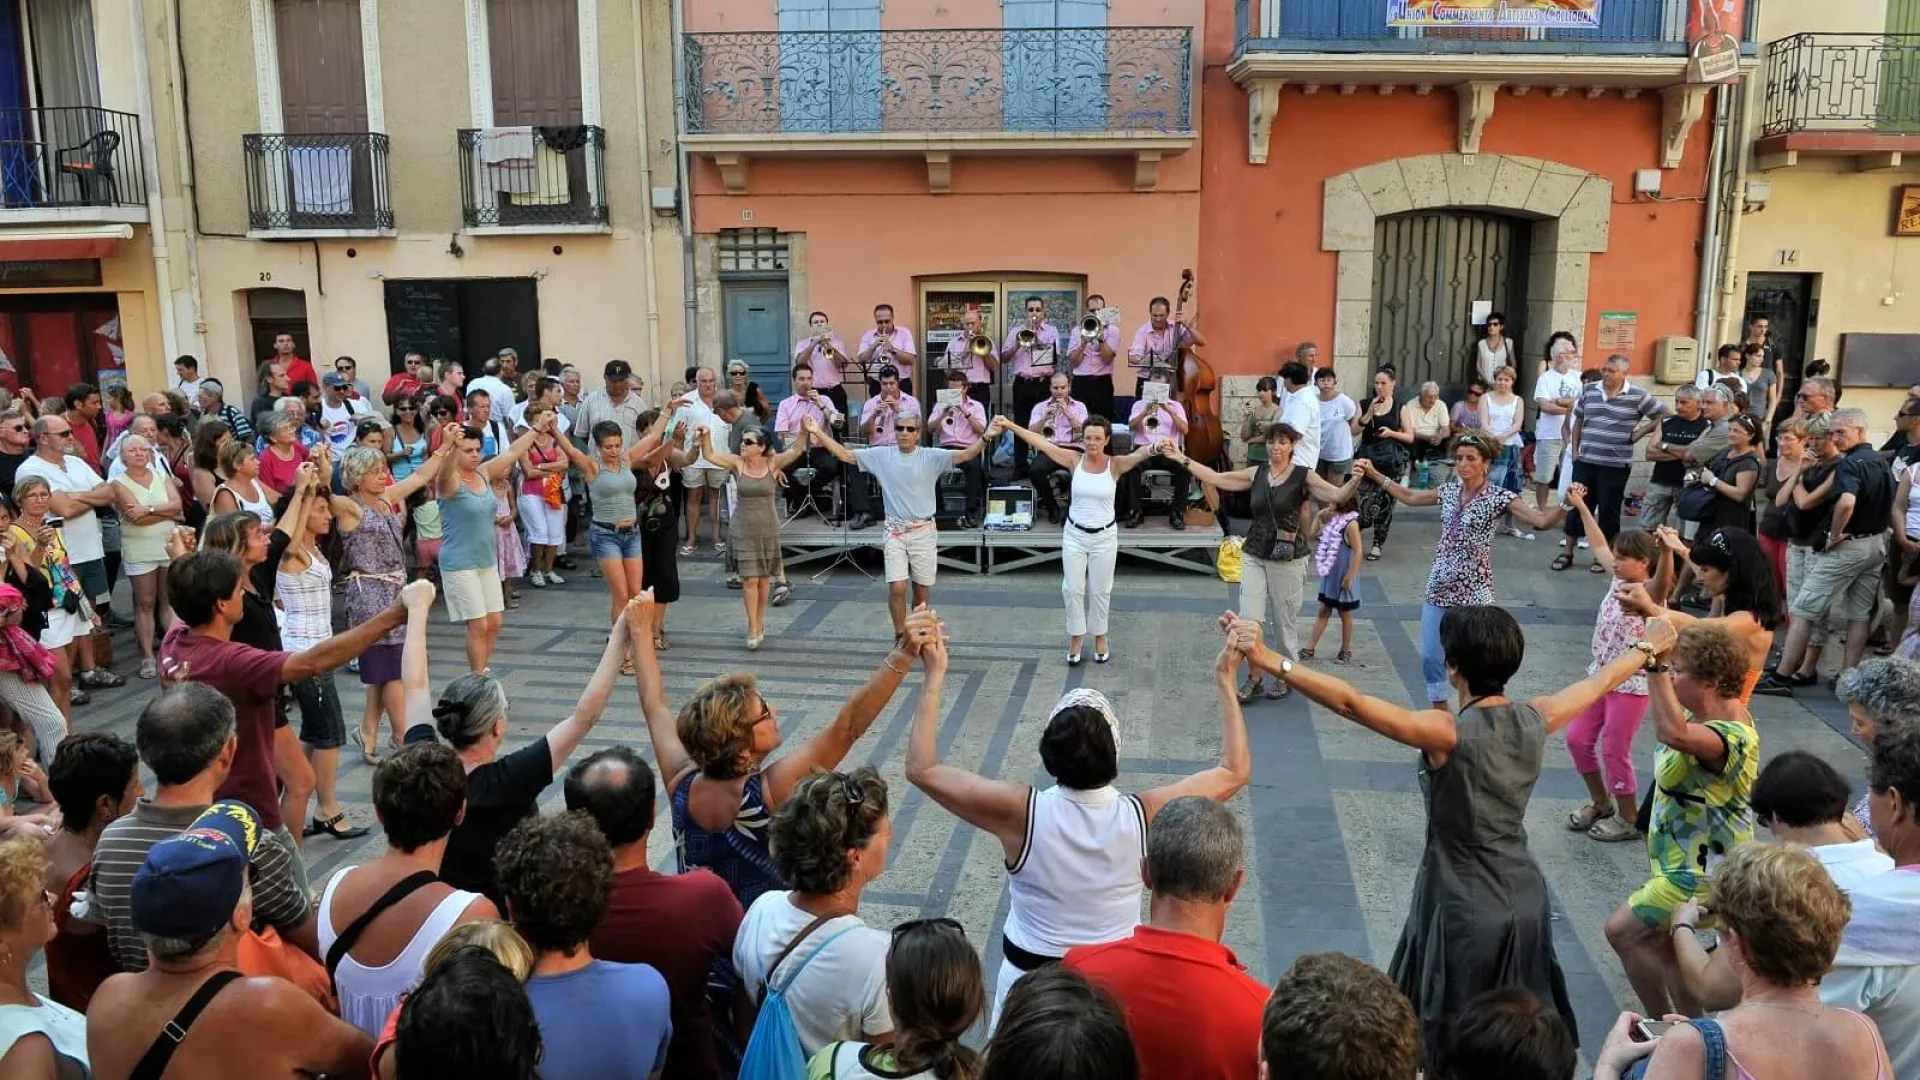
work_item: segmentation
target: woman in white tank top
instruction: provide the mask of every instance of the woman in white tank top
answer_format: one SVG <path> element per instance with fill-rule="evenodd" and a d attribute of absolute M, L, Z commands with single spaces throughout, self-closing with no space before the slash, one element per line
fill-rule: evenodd
<path fill-rule="evenodd" d="M 1069 666 L 1081 664 L 1083 640 L 1090 632 L 1094 638 L 1094 660 L 1104 664 L 1111 658 L 1108 643 L 1110 600 L 1118 543 L 1115 497 L 1119 479 L 1154 453 L 1154 444 L 1146 444 L 1125 457 L 1115 458 L 1107 453 L 1111 440 L 1111 422 L 1105 417 L 1089 416 L 1080 434 L 1086 451 L 1053 443 L 1046 433 L 1037 432 L 1008 419 L 1004 423 L 1017 437 L 1071 472 L 1071 499 L 1066 522 L 1062 527 L 1063 592 L 1068 636 L 1067 662 Z"/>
<path fill-rule="evenodd" d="M 255 514 L 264 529 L 271 530 L 274 524 L 273 505 L 277 495 L 259 481 L 259 462 L 253 448 L 244 441 L 236 438 L 222 444 L 219 453 L 220 474 L 225 478 L 216 489 L 211 508 L 213 515 L 244 511 Z"/>
<path fill-rule="evenodd" d="M 1489 391 L 1482 399 L 1479 415 L 1480 428 L 1500 444 L 1501 450 L 1492 467 L 1491 480 L 1493 485 L 1518 494 L 1523 488 L 1522 454 L 1524 441 L 1521 431 L 1525 423 L 1525 402 L 1514 390 L 1517 374 L 1514 368 L 1504 365 L 1496 371 Z M 1513 524 L 1512 515 L 1503 515 L 1504 525 L 1500 531 L 1517 539 L 1532 540 L 1535 535 L 1523 531 Z"/>
<path fill-rule="evenodd" d="M 1120 726 L 1110 702 L 1096 690 L 1072 689 L 1053 707 L 1041 738 L 1040 759 L 1056 785 L 1040 791 L 1021 783 L 986 778 L 939 760 L 937 736 L 948 655 L 938 641 L 921 647 L 926 682 L 912 724 L 906 764 L 906 778 L 949 812 L 1000 840 L 1009 874 L 1009 904 L 991 1016 L 995 1022 L 1009 989 L 1024 973 L 1058 961 L 1074 946 L 1098 944 L 1127 937 L 1139 923 L 1143 888 L 1140 871 L 1148 827 L 1159 810 L 1174 798 L 1197 796 L 1226 801 L 1246 785 L 1252 772 L 1246 729 L 1233 681 L 1241 656 L 1224 646 L 1214 666 L 1221 719 L 1220 764 L 1169 785 L 1126 796 L 1117 791 Z"/>

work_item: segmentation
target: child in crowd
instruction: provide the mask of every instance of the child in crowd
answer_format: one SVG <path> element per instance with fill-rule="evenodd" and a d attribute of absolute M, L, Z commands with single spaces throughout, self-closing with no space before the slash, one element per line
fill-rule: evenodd
<path fill-rule="evenodd" d="M 23 738 L 15 731 L 0 729 L 0 839 L 10 839 L 22 835 L 35 835 L 44 840 L 47 833 L 59 827 L 61 818 L 57 808 L 52 808 L 43 773 L 29 760 L 29 749 Z M 15 814 L 15 806 L 24 797 L 29 801 L 49 806 L 46 812 L 24 815 Z"/>
<path fill-rule="evenodd" d="M 510 474 L 494 480 L 491 486 L 496 503 L 495 519 L 497 563 L 507 609 L 519 608 L 519 598 L 514 588 L 514 580 L 524 574 L 527 568 L 527 554 L 516 525 L 517 507 Z"/>
<path fill-rule="evenodd" d="M 1338 611 L 1341 625 L 1341 648 L 1335 660 L 1343 664 L 1351 661 L 1355 618 L 1354 613 L 1361 603 L 1353 587 L 1360 563 L 1359 553 L 1361 540 L 1357 509 L 1357 496 L 1351 494 L 1344 502 L 1323 511 L 1315 563 L 1319 579 L 1319 611 L 1307 645 L 1299 654 L 1302 661 L 1311 659 L 1333 613 Z"/>
<path fill-rule="evenodd" d="M 443 540 L 440 509 L 436 499 L 424 497 L 412 510 L 415 539 L 416 571 L 419 580 L 437 580 L 438 562 Z"/>
<path fill-rule="evenodd" d="M 1637 779 L 1632 756 L 1633 741 L 1651 703 L 1645 674 L 1637 674 L 1585 710 L 1567 729 L 1567 748 L 1590 793 L 1591 801 L 1568 816 L 1568 827 L 1605 843 L 1638 839 Z M 1566 497 L 1580 515 L 1591 541 L 1595 564 L 1614 575 L 1597 617 L 1592 637 L 1590 675 L 1628 651 L 1645 633 L 1646 618 L 1621 605 L 1618 584 L 1645 584 L 1647 593 L 1662 604 L 1674 578 L 1673 554 L 1650 533 L 1638 528 L 1623 529 L 1609 543 L 1587 505 L 1585 485 L 1573 483 Z"/>

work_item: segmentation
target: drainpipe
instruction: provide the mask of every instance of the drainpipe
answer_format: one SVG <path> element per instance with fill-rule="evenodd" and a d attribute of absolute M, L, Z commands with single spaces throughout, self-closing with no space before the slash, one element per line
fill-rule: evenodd
<path fill-rule="evenodd" d="M 1719 277 L 1719 330 L 1723 336 L 1729 332 L 1727 317 L 1745 306 L 1735 301 L 1738 273 L 1738 253 L 1745 217 L 1741 210 L 1744 205 L 1745 187 L 1751 164 L 1750 114 L 1756 99 L 1751 87 L 1743 80 L 1734 90 L 1738 100 L 1733 136 L 1740 141 L 1733 152 L 1731 185 L 1725 196 L 1728 220 L 1725 230 L 1724 252 Z M 1725 340 L 1738 340 L 1729 336 Z"/>
<path fill-rule="evenodd" d="M 170 87 L 171 119 L 174 129 L 176 158 L 183 203 L 191 211 L 181 230 L 187 258 L 187 272 L 190 303 L 194 324 L 191 334 L 195 352 L 203 361 L 202 371 L 210 371 L 211 360 L 205 355 L 204 326 L 205 322 L 198 251 L 200 231 L 197 196 L 197 182 L 189 122 L 189 111 L 181 48 L 180 0 L 161 7 L 166 36 L 165 41 Z"/>
<path fill-rule="evenodd" d="M 1694 336 L 1700 343 L 1699 362 L 1703 371 L 1712 367 L 1713 334 L 1716 324 L 1713 315 L 1721 250 L 1721 213 L 1723 198 L 1722 173 L 1728 135 L 1728 118 L 1730 110 L 1730 88 L 1723 86 L 1715 92 L 1715 115 L 1706 180 L 1706 208 L 1697 285 Z"/>
<path fill-rule="evenodd" d="M 698 354 L 697 335 L 697 296 L 694 261 L 694 232 L 691 219 L 690 156 L 684 141 L 676 137 L 677 177 L 679 189 L 683 272 L 683 290 L 685 349 L 682 367 L 691 366 Z M 684 99 L 688 92 L 684 42 L 684 0 L 673 0 L 670 6 L 675 95 L 675 129 L 677 134 L 684 134 L 685 114 Z M 660 373 L 663 384 L 672 378 L 674 371 Z"/>
<path fill-rule="evenodd" d="M 168 244 L 156 142 L 153 135 L 153 107 L 143 5 L 140 0 L 128 0 L 127 7 L 132 40 L 132 62 L 138 114 L 141 124 L 140 151 L 146 162 L 151 164 L 153 174 L 147 188 L 151 250 L 159 302 L 163 355 L 161 365 L 163 387 L 172 358 L 181 353 L 174 309 L 174 287 L 170 252 Z"/>
<path fill-rule="evenodd" d="M 645 15 L 640 0 L 630 0 L 630 16 L 633 26 L 634 70 L 638 119 L 637 132 L 641 185 L 643 194 L 640 231 L 643 248 L 643 262 L 649 354 L 657 368 L 660 363 L 660 307 L 657 289 L 654 212 L 652 205 L 653 171 L 651 167 L 650 106 L 646 82 L 651 66 L 647 59 L 642 21 Z"/>

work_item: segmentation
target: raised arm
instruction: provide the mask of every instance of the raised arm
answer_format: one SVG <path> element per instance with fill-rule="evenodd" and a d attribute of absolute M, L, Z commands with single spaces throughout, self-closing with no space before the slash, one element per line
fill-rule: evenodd
<path fill-rule="evenodd" d="M 431 723 L 433 698 L 429 674 L 427 634 L 436 589 L 430 581 L 413 581 L 401 589 L 400 599 L 408 614 L 402 654 L 403 719 L 400 727 L 404 731 L 415 722 Z"/>
<path fill-rule="evenodd" d="M 606 709 L 613 688 L 618 678 L 623 658 L 627 655 L 630 640 L 628 619 L 615 620 L 601 659 L 570 715 L 555 725 L 546 736 L 556 775 L 570 755 L 593 729 Z"/>
<path fill-rule="evenodd" d="M 1338 505 L 1354 494 L 1364 477 L 1356 470 L 1349 477 L 1344 485 L 1334 485 L 1310 470 L 1306 474 L 1307 486 L 1314 499 L 1329 505 Z"/>
<path fill-rule="evenodd" d="M 1344 681 L 1298 664 L 1283 664 L 1283 658 L 1259 640 L 1259 624 L 1228 613 L 1235 648 L 1242 652 L 1254 668 L 1272 673 L 1322 706 L 1387 738 L 1422 751 L 1431 765 L 1443 765 L 1458 741 L 1455 717 L 1444 709 L 1412 710 L 1387 700 L 1363 694 Z"/>
<path fill-rule="evenodd" d="M 535 429 L 528 429 L 493 458 L 482 463 L 478 471 L 487 481 L 492 482 L 504 477 L 529 452 L 537 433 Z M 549 413 L 541 419 L 542 430 L 552 431 L 554 414 Z"/>
<path fill-rule="evenodd" d="M 1215 679 L 1221 717 L 1221 750 L 1218 764 L 1172 784 L 1143 791 L 1138 795 L 1145 815 L 1150 823 L 1161 808 L 1174 799 L 1187 796 L 1199 796 L 1222 802 L 1231 798 L 1250 782 L 1252 762 L 1243 710 L 1236 693 L 1234 679 L 1242 657 L 1230 636 L 1224 643 L 1214 665 Z"/>
<path fill-rule="evenodd" d="M 1162 456 L 1164 451 L 1160 448 L 1167 444 L 1155 442 L 1150 442 L 1138 447 L 1128 454 L 1114 459 L 1117 476 L 1122 476 L 1154 456 Z"/>
<path fill-rule="evenodd" d="M 727 451 L 713 445 L 710 430 L 703 425 L 697 429 L 696 440 L 700 454 L 716 467 L 730 471 L 737 471 L 741 463 L 738 457 Z"/>
<path fill-rule="evenodd" d="M 1687 710 L 1680 702 L 1673 686 L 1670 672 L 1650 672 L 1648 678 L 1649 693 L 1656 722 L 1656 734 L 1661 743 L 1687 754 L 1713 770 L 1717 770 L 1727 757 L 1727 747 L 1721 736 L 1708 726 L 1689 722 Z"/>
<path fill-rule="evenodd" d="M 1039 432 L 1030 429 L 1013 419 L 1004 416 L 996 418 L 995 423 L 1012 432 L 1016 437 L 1060 466 L 1069 470 L 1076 469 L 1082 456 L 1081 451 L 1068 447 L 1059 446 Z"/>
<path fill-rule="evenodd" d="M 1402 504 L 1410 507 L 1437 505 L 1441 499 L 1438 488 L 1418 490 L 1409 489 L 1394 479 L 1379 471 L 1370 459 L 1360 458 L 1355 460 L 1355 470 L 1373 482 Z"/>
<path fill-rule="evenodd" d="M 403 508 L 413 495 L 427 489 L 443 471 L 451 471 L 448 461 L 457 441 L 444 438 L 439 449 L 427 457 L 426 461 L 405 479 L 390 485 L 383 494 L 389 505 L 397 509 Z"/>
<path fill-rule="evenodd" d="M 1568 485 L 1566 498 L 1579 516 L 1587 536 L 1590 540 L 1593 559 L 1608 574 L 1616 573 L 1617 563 L 1606 538 L 1586 501 L 1587 488 L 1583 483 L 1575 482 Z"/>
<path fill-rule="evenodd" d="M 1562 730 L 1589 707 L 1637 673 L 1647 669 L 1651 661 L 1646 652 L 1636 646 L 1625 651 L 1598 671 L 1556 692 L 1536 697 L 1531 703 L 1543 714 L 1549 735 Z M 1648 621 L 1643 640 L 1651 646 L 1657 656 L 1671 648 L 1677 634 L 1670 623 L 1658 618 Z"/>
<path fill-rule="evenodd" d="M 1567 511 L 1557 505 L 1542 508 L 1531 500 L 1516 497 L 1508 502 L 1508 511 L 1515 517 L 1536 529 L 1545 530 L 1555 528 L 1563 522 Z"/>
<path fill-rule="evenodd" d="M 824 430 L 815 418 L 809 416 L 804 423 L 804 430 L 835 458 L 845 464 L 856 465 L 858 460 L 852 451 L 840 443 Z"/>
<path fill-rule="evenodd" d="M 644 433 L 636 433 L 636 443 L 628 452 L 628 460 L 631 467 L 639 468 L 646 464 L 649 456 L 661 452 L 666 445 L 665 433 L 671 418 L 664 410 L 656 418 L 654 424 Z"/>
<path fill-rule="evenodd" d="M 773 468 L 777 471 L 783 471 L 800 459 L 807 451 L 809 438 L 808 434 L 803 428 L 790 443 L 788 447 L 775 455 L 772 460 Z"/>
<path fill-rule="evenodd" d="M 1162 452 L 1168 458 L 1184 467 L 1194 478 L 1223 491 L 1250 491 L 1258 468 L 1250 467 L 1223 473 L 1194 461 L 1183 451 L 1170 445 Z"/>
<path fill-rule="evenodd" d="M 693 763 L 678 737 L 676 717 L 668 703 L 652 635 L 656 609 L 652 590 L 647 588 L 629 602 L 621 620 L 628 626 L 627 634 L 635 661 L 635 678 L 642 711 L 663 785 L 669 785 Z"/>
<path fill-rule="evenodd" d="M 768 804 L 776 805 L 784 801 L 796 784 L 816 768 L 836 769 L 857 740 L 863 736 L 897 690 L 907 672 L 917 649 L 939 635 L 937 619 L 923 608 L 908 615 L 904 640 L 894 644 L 863 686 L 842 706 L 835 720 L 796 751 L 779 758 L 764 769 Z"/>
<path fill-rule="evenodd" d="M 1018 857 L 1025 838 L 1031 788 L 1025 784 L 986 778 L 965 769 L 939 761 L 938 730 L 948 655 L 946 645 L 937 637 L 921 647 L 920 655 L 924 670 L 924 684 L 911 727 L 906 758 L 906 778 L 940 806 L 975 827 L 994 835 L 1001 843 L 1009 864 Z"/>

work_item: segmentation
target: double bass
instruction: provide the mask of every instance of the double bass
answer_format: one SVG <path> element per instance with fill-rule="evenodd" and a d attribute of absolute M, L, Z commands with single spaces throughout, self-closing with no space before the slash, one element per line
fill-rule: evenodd
<path fill-rule="evenodd" d="M 1175 309 L 1175 347 L 1179 355 L 1176 370 L 1178 399 L 1187 415 L 1186 453 L 1191 457 L 1210 466 L 1219 466 L 1225 445 L 1224 432 L 1219 407 L 1217 375 L 1208 363 L 1181 340 L 1184 334 L 1184 311 L 1193 294 L 1195 273 L 1190 269 L 1183 269 Z M 1214 501 L 1209 491 L 1209 502 Z"/>

